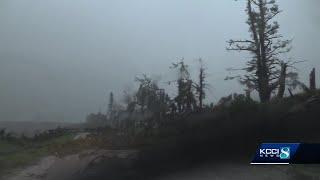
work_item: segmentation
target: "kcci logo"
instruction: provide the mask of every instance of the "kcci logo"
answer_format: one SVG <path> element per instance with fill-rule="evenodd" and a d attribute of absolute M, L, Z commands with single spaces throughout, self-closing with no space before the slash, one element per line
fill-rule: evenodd
<path fill-rule="evenodd" d="M 260 149 L 260 157 L 271 158 L 279 158 L 284 160 L 286 159 L 290 159 L 290 147 L 283 147 L 279 149 L 277 148 L 270 149 L 272 148 L 266 149 Z"/>
<path fill-rule="evenodd" d="M 290 159 L 290 147 L 283 147 L 282 149 L 281 147 L 280 159 Z"/>

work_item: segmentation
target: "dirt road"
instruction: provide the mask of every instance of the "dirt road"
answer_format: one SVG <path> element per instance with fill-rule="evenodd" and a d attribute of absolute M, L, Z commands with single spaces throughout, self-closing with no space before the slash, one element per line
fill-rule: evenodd
<path fill-rule="evenodd" d="M 94 167 L 94 164 L 100 163 L 104 161 L 112 161 L 113 159 L 122 160 L 128 161 L 136 157 L 137 151 L 131 150 L 90 150 L 77 154 L 71 155 L 61 158 L 54 156 L 45 157 L 41 160 L 35 165 L 26 168 L 21 170 L 17 170 L 13 175 L 9 175 L 1 179 L 6 180 L 58 180 L 67 180 L 76 179 L 79 177 L 87 175 L 90 173 L 90 168 Z"/>

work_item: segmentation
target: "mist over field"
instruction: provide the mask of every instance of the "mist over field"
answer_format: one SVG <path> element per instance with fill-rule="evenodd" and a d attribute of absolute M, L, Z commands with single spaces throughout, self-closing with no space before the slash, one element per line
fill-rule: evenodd
<path fill-rule="evenodd" d="M 176 62 L 177 58 L 184 57 L 186 62 L 192 67 L 197 67 L 195 59 L 202 57 L 206 65 L 208 75 L 207 80 L 210 85 L 206 101 L 217 103 L 220 97 L 236 92 L 242 93 L 243 89 L 236 81 L 223 81 L 229 73 L 226 69 L 230 67 L 241 67 L 245 65 L 247 55 L 235 52 L 229 52 L 225 50 L 227 40 L 231 38 L 248 37 L 245 10 L 245 3 L 241 1 L 211 1 L 171 0 L 151 1 L 147 0 L 127 1 L 110 0 L 104 1 L 94 1 L 34 0 L 30 1 L 12 0 L 1 0 L 0 5 L 0 100 L 0 121 L 53 121 L 76 122 L 83 121 L 88 113 L 100 111 L 106 112 L 108 93 L 113 90 L 117 101 L 121 103 L 124 89 L 133 89 L 135 76 L 145 73 L 159 80 L 159 86 L 166 88 L 172 96 L 177 94 L 173 86 L 168 86 L 166 82 L 173 79 L 177 76 L 169 67 L 172 62 Z M 318 31 L 320 26 L 319 19 L 319 0 L 279 0 L 279 6 L 284 11 L 278 19 L 281 26 L 280 33 L 289 38 L 293 38 L 293 49 L 287 56 L 299 60 L 307 60 L 297 66 L 302 81 L 306 82 L 312 66 L 320 69 L 318 54 L 320 37 Z M 194 77 L 197 73 L 196 69 L 192 68 L 191 73 Z"/>
<path fill-rule="evenodd" d="M 319 148 L 319 113 L 320 103 L 319 74 L 320 24 L 320 0 L 200 0 L 107 0 L 103 1 L 89 0 L 70 1 L 66 0 L 1 0 L 0 7 L 0 180 L 107 180 L 201 179 L 320 179 L 319 166 L 308 166 L 320 159 L 312 150 Z M 273 166 L 254 166 L 253 164 L 269 163 Z M 289 166 L 275 166 L 280 162 Z"/>

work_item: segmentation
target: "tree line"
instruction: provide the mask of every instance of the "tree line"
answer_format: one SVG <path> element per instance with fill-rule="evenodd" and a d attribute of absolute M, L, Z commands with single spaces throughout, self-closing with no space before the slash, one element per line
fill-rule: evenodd
<path fill-rule="evenodd" d="M 226 78 L 226 80 L 230 80 L 237 79 L 245 88 L 245 97 L 251 99 L 251 92 L 257 92 L 261 103 L 266 103 L 275 98 L 280 99 L 284 97 L 286 89 L 292 97 L 293 95 L 292 90 L 298 87 L 300 87 L 306 91 L 312 91 L 316 90 L 315 69 L 310 73 L 310 87 L 298 80 L 298 74 L 295 70 L 295 65 L 304 61 L 296 61 L 286 58 L 286 54 L 290 52 L 292 39 L 286 39 L 279 33 L 280 25 L 275 19 L 282 12 L 277 4 L 275 0 L 246 0 L 246 8 L 247 22 L 249 35 L 249 39 L 232 39 L 228 41 L 227 50 L 232 51 L 246 52 L 251 55 L 247 61 L 245 67 L 228 69 L 233 71 L 238 70 L 244 71 L 244 73 Z M 177 95 L 174 97 L 170 97 L 163 88 L 159 87 L 157 82 L 145 74 L 139 77 L 136 77 L 135 81 L 139 87 L 134 94 L 126 94 L 125 99 L 126 105 L 125 109 L 120 110 L 116 107 L 113 92 L 110 93 L 108 109 L 106 119 L 114 119 L 125 111 L 126 116 L 131 116 L 137 112 L 141 114 L 152 114 L 156 119 L 160 119 L 165 116 L 174 117 L 192 112 L 197 112 L 212 111 L 213 104 L 208 105 L 204 103 L 207 85 L 206 78 L 206 68 L 200 58 L 199 61 L 200 67 L 198 70 L 198 76 L 196 80 L 191 79 L 189 71 L 189 66 L 181 59 L 170 67 L 178 72 L 178 76 L 176 80 L 168 82 L 176 85 Z"/>

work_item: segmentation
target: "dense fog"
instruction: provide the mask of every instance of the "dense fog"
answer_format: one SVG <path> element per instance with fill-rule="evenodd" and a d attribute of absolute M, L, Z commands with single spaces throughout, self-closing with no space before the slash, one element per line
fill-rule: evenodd
<path fill-rule="evenodd" d="M 168 68 L 182 56 L 190 66 L 191 74 L 195 75 L 197 71 L 197 58 L 202 57 L 206 65 L 208 76 L 207 80 L 210 85 L 206 102 L 217 102 L 219 98 L 234 92 L 242 93 L 244 88 L 235 81 L 224 81 L 225 77 L 229 75 L 227 68 L 234 67 L 238 68 L 244 66 L 248 55 L 241 53 L 226 51 L 227 41 L 232 38 L 243 38 L 248 36 L 248 27 L 245 23 L 246 19 L 244 1 L 222 0 L 218 1 L 206 0 L 199 1 L 195 0 L 113 0 L 99 1 L 79 0 L 75 1 L 61 0 L 0 0 L 0 121 L 57 121 L 76 122 L 83 121 L 88 113 L 100 111 L 106 112 L 109 92 L 113 91 L 118 102 L 122 101 L 123 91 L 134 91 L 134 77 L 145 73 L 159 80 L 159 86 L 165 87 L 170 94 L 176 94 L 175 89 L 166 83 L 176 77 L 174 72 Z M 297 65 L 300 79 L 306 82 L 310 71 L 313 67 L 320 69 L 319 57 L 320 41 L 319 29 L 320 25 L 320 13 L 318 9 L 320 1 L 316 0 L 278 0 L 280 7 L 284 12 L 279 16 L 280 30 L 283 36 L 293 40 L 293 48 L 287 58 L 306 61 Z"/>

